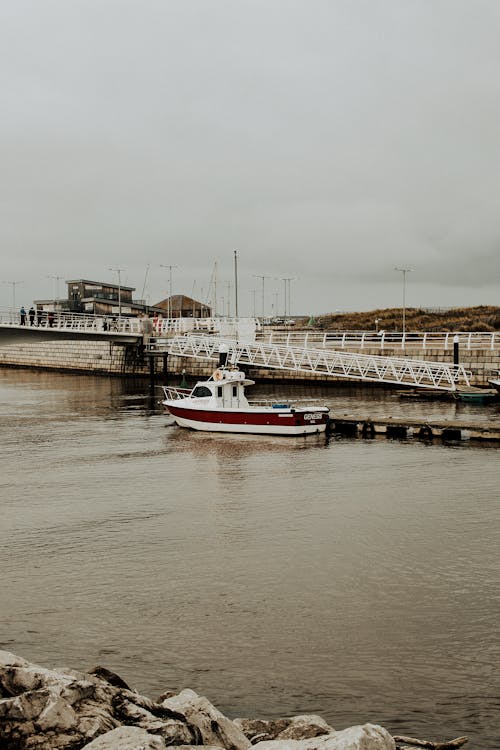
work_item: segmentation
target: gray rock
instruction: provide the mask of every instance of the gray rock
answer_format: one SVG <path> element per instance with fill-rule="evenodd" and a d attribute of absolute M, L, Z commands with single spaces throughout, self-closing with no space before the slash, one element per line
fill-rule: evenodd
<path fill-rule="evenodd" d="M 123 688 L 130 691 L 130 688 L 126 682 L 118 675 L 110 670 L 100 665 L 96 665 L 96 666 L 88 670 L 88 674 L 95 675 L 101 679 L 116 687 Z"/>
<path fill-rule="evenodd" d="M 149 700 L 129 690 L 110 684 L 108 672 L 103 680 L 100 676 L 66 670 L 55 671 L 31 664 L 5 652 L 0 652 L 0 708 L 2 750 L 17 750 L 21 747 L 39 750 L 61 750 L 83 745 L 123 724 L 134 726 L 165 740 L 167 745 L 199 744 L 199 731 L 188 724 L 184 716 Z"/>
<path fill-rule="evenodd" d="M 300 740 L 328 734 L 334 731 L 333 727 L 327 724 L 322 717 L 315 715 L 299 715 L 292 717 L 287 717 L 269 720 L 234 719 L 234 722 L 238 727 L 253 744 L 263 741 L 278 739 L 291 739 Z"/>
<path fill-rule="evenodd" d="M 260 742 L 252 746 L 261 750 L 395 750 L 395 743 L 391 735 L 381 726 L 370 724 L 366 724 L 362 726 L 354 726 L 339 732 L 335 732 L 309 739 L 301 740 L 277 740 Z"/>
<path fill-rule="evenodd" d="M 162 706 L 184 714 L 188 722 L 199 730 L 203 745 L 217 745 L 229 750 L 247 750 L 251 743 L 239 728 L 219 711 L 204 697 L 200 696 L 192 690 L 186 689 L 177 695 L 162 702 Z"/>
<path fill-rule="evenodd" d="M 160 737 L 151 734 L 143 729 L 131 726 L 122 726 L 104 734 L 83 746 L 82 750 L 166 750 L 166 746 L 164 740 Z"/>

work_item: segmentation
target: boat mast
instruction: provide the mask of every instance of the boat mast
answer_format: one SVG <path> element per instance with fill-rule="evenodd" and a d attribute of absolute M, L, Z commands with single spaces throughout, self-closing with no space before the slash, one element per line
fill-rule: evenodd
<path fill-rule="evenodd" d="M 214 279 L 213 286 L 213 317 L 217 317 L 217 261 L 214 261 L 214 265 L 213 278 Z"/>
<path fill-rule="evenodd" d="M 234 264 L 235 286 L 235 318 L 238 319 L 238 276 L 237 261 L 238 253 L 236 249 L 234 251 Z"/>

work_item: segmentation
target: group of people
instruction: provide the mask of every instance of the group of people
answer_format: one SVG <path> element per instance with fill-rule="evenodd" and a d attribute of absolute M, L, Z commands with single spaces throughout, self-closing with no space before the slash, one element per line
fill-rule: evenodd
<path fill-rule="evenodd" d="M 40 326 L 44 325 L 47 326 L 52 327 L 54 323 L 54 312 L 50 311 L 46 312 L 40 309 L 35 310 L 35 309 L 32 305 L 27 313 L 25 308 L 23 305 L 20 310 L 20 321 L 21 325 L 25 325 L 28 323 L 31 327 L 35 325 Z"/>

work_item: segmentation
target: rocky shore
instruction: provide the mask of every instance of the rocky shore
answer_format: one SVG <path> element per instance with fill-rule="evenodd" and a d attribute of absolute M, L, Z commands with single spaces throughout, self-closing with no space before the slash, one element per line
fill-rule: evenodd
<path fill-rule="evenodd" d="M 5 750 L 164 750 L 169 746 L 176 746 L 182 750 L 202 747 L 208 750 L 247 750 L 250 746 L 259 750 L 394 750 L 421 747 L 442 750 L 460 747 L 468 740 L 464 737 L 448 742 L 437 743 L 402 737 L 394 737 L 383 727 L 369 723 L 336 731 L 319 716 L 307 715 L 268 720 L 260 719 L 229 719 L 206 699 L 188 688 L 177 693 L 167 692 L 153 700 L 140 695 L 128 686 L 119 676 L 103 667 L 94 667 L 85 673 L 64 668 L 55 670 L 36 665 L 5 651 L 0 651 L 0 749 Z"/>

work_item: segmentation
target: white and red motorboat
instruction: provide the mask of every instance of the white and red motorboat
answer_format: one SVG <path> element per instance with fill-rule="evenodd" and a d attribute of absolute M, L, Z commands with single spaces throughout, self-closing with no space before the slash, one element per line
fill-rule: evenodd
<path fill-rule="evenodd" d="M 297 436 L 325 432 L 328 420 L 329 408 L 325 406 L 294 406 L 288 403 L 258 402 L 248 402 L 245 393 L 245 386 L 254 385 L 254 381 L 247 379 L 244 373 L 234 368 L 219 367 L 208 380 L 200 381 L 191 389 L 163 386 L 165 398 L 162 402 L 179 426 L 206 431 L 236 433 L 267 434 Z"/>

